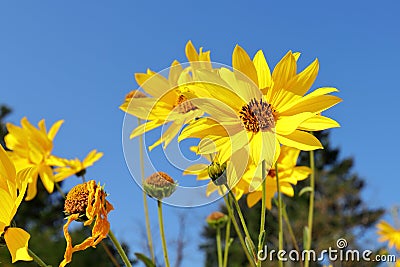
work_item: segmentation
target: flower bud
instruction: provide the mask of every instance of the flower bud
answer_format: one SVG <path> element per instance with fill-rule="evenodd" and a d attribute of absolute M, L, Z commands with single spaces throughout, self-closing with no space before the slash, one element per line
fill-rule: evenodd
<path fill-rule="evenodd" d="M 227 183 L 226 168 L 227 164 L 225 163 L 224 162 L 221 166 L 218 162 L 212 162 L 208 167 L 208 174 L 211 179 L 214 183 L 214 184 L 218 186 L 223 185 Z"/>
<path fill-rule="evenodd" d="M 213 229 L 220 228 L 221 228 L 225 226 L 229 218 L 228 217 L 228 216 L 221 212 L 217 211 L 216 212 L 212 212 L 206 219 L 206 221 L 210 227 L 215 228 Z"/>
<path fill-rule="evenodd" d="M 163 172 L 158 172 L 154 173 L 144 180 L 143 185 L 145 191 L 149 196 L 157 199 L 160 200 L 164 198 L 169 197 L 176 189 L 177 183 L 167 174 Z"/>

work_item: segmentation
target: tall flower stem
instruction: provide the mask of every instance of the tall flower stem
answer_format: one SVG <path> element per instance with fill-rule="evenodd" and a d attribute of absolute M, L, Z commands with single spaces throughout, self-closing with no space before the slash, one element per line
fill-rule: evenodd
<path fill-rule="evenodd" d="M 278 200 L 278 213 L 279 231 L 278 235 L 279 245 L 279 250 L 283 250 L 283 233 L 282 214 L 282 198 L 280 190 L 280 184 L 278 170 L 278 163 L 275 163 L 275 173 L 277 186 Z M 283 266 L 283 262 L 281 261 L 279 261 L 279 266 L 281 267 Z"/>
<path fill-rule="evenodd" d="M 304 249 L 308 250 L 311 248 L 312 238 L 313 218 L 314 208 L 315 188 L 315 166 L 314 155 L 314 151 L 311 150 L 309 154 L 310 156 L 310 167 L 312 171 L 311 173 L 310 180 L 310 185 L 311 189 L 309 202 L 308 223 L 308 231 L 306 248 Z M 305 262 L 305 267 L 309 267 L 309 262 L 308 257 L 306 257 Z"/>
<path fill-rule="evenodd" d="M 232 220 L 230 216 L 227 222 L 225 237 L 225 243 L 224 254 L 223 267 L 227 267 L 228 260 L 228 256 L 230 244 L 230 238 L 231 220 Z"/>
<path fill-rule="evenodd" d="M 168 256 L 166 241 L 165 237 L 163 220 L 162 209 L 162 202 L 159 200 L 157 200 L 158 208 L 159 223 L 161 239 L 162 239 L 162 245 L 164 257 L 164 259 L 166 267 L 170 267 Z"/>
<path fill-rule="evenodd" d="M 148 246 L 151 256 L 152 261 L 155 265 L 155 257 L 151 232 L 151 228 L 149 215 L 147 197 L 145 190 L 142 190 L 143 196 L 143 205 L 145 216 L 146 232 L 147 234 Z M 142 185 L 143 183 L 145 178 L 144 158 L 144 154 L 143 137 L 141 134 L 139 137 L 139 147 L 140 165 L 142 181 Z M 142 125 L 141 124 L 141 119 L 138 118 L 138 126 Z"/>
<path fill-rule="evenodd" d="M 56 188 L 64 199 L 66 198 L 66 195 L 58 183 L 59 182 L 55 182 L 54 184 Z"/>
<path fill-rule="evenodd" d="M 240 243 L 245 254 L 249 262 L 252 267 L 255 267 L 255 263 L 253 257 L 252 257 L 247 249 L 247 247 L 241 231 L 235 217 L 232 209 L 231 202 L 229 196 L 224 196 L 225 203 L 228 211 L 229 216 L 231 220 L 237 234 L 239 238 Z"/>
<path fill-rule="evenodd" d="M 261 251 L 263 248 L 265 236 L 265 226 L 266 206 L 266 171 L 265 160 L 263 160 L 262 163 L 262 200 L 261 215 L 260 230 L 258 240 L 258 251 Z M 257 259 L 257 267 L 261 267 L 261 261 Z"/>
<path fill-rule="evenodd" d="M 114 245 L 121 257 L 126 266 L 127 267 L 132 267 L 131 262 L 130 263 L 129 259 L 126 254 L 121 245 L 111 230 L 110 228 L 108 235 Z"/>
<path fill-rule="evenodd" d="M 238 214 L 240 220 L 244 231 L 245 233 L 245 235 L 250 241 L 251 239 L 246 223 L 240 207 L 237 201 L 235 196 L 226 183 L 225 186 L 227 189 L 229 193 L 231 199 L 234 204 Z"/>
<path fill-rule="evenodd" d="M 221 231 L 220 227 L 217 227 L 216 232 L 216 238 L 217 248 L 218 262 L 218 266 L 221 267 L 222 267 L 223 262 L 222 258 L 222 254 L 221 237 Z"/>
<path fill-rule="evenodd" d="M 28 252 L 29 254 L 37 264 L 41 267 L 48 267 L 51 265 L 48 265 L 37 255 L 31 250 L 28 247 Z"/>

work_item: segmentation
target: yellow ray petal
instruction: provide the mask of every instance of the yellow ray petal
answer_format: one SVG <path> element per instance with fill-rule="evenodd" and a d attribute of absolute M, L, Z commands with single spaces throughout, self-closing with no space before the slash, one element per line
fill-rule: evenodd
<path fill-rule="evenodd" d="M 286 83 L 296 75 L 297 67 L 295 58 L 290 50 L 279 62 L 274 69 L 272 74 L 272 78 L 274 82 L 274 87 L 278 90 L 284 88 Z"/>
<path fill-rule="evenodd" d="M 255 66 L 257 73 L 258 81 L 258 85 L 260 89 L 268 88 L 272 86 L 272 81 L 270 69 L 262 51 L 263 50 L 259 50 L 253 59 L 253 62 Z"/>
<path fill-rule="evenodd" d="M 61 120 L 57 121 L 57 122 L 53 124 L 48 133 L 48 138 L 52 141 L 53 141 L 55 137 L 59 130 L 59 129 L 64 122 L 64 120 Z"/>
<path fill-rule="evenodd" d="M 308 131 L 321 131 L 327 129 L 333 128 L 340 127 L 339 123 L 334 120 L 324 116 L 318 115 L 316 115 L 302 122 L 298 127 L 298 129 Z"/>
<path fill-rule="evenodd" d="M 278 134 L 285 135 L 293 133 L 301 123 L 310 118 L 316 115 L 310 112 L 304 112 L 291 116 L 280 116 L 276 123 L 276 131 Z"/>
<path fill-rule="evenodd" d="M 25 231 L 23 229 L 11 227 L 6 232 L 4 236 L 6 244 L 10 253 L 12 257 L 12 263 L 16 263 L 15 262 L 20 260 L 27 261 L 31 261 L 32 259 L 28 252 L 28 244 L 30 237 L 30 235 Z"/>
<path fill-rule="evenodd" d="M 302 96 L 308 91 L 314 82 L 318 74 L 319 66 L 318 60 L 316 59 L 315 61 L 311 63 L 308 67 L 298 74 L 291 79 L 286 86 L 285 89 L 297 95 Z"/>
<path fill-rule="evenodd" d="M 319 140 L 314 136 L 311 134 L 301 131 L 297 130 L 292 133 L 293 134 L 282 136 L 284 135 L 277 135 L 277 137 L 280 143 L 284 145 L 293 147 L 301 150 L 308 151 L 318 149 L 322 149 L 323 147 Z"/>
<path fill-rule="evenodd" d="M 161 75 L 157 73 L 150 74 L 144 73 L 135 73 L 135 78 L 138 84 L 142 87 L 145 92 L 152 96 L 156 98 L 158 98 L 165 94 L 170 90 L 172 89 L 167 79 Z"/>
<path fill-rule="evenodd" d="M 312 112 L 316 114 L 328 109 L 333 106 L 341 102 L 343 100 L 340 98 L 335 96 L 329 95 L 321 95 L 323 96 L 318 96 L 304 100 L 300 101 L 295 105 L 286 111 L 282 112 L 280 112 L 280 115 L 285 116 L 289 116 L 304 112 Z"/>
<path fill-rule="evenodd" d="M 248 55 L 245 50 L 238 45 L 237 44 L 232 55 L 232 65 L 235 71 L 239 71 L 244 74 L 251 79 L 254 83 L 254 84 L 258 85 L 257 71 L 252 61 Z"/>
<path fill-rule="evenodd" d="M 142 124 L 137 127 L 132 131 L 130 135 L 130 139 L 132 139 L 144 133 L 154 129 L 162 125 L 163 123 L 162 121 L 158 121 L 154 120 Z"/>

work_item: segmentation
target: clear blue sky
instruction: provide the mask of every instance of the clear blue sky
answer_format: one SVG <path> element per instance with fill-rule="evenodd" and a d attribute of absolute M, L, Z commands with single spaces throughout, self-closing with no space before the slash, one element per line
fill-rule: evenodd
<path fill-rule="evenodd" d="M 36 124 L 43 117 L 49 125 L 59 119 L 66 120 L 56 139 L 54 153 L 61 156 L 83 158 L 93 147 L 106 153 L 101 161 L 89 170 L 87 176 L 105 183 L 116 210 L 110 215 L 112 226 L 117 235 L 130 244 L 133 251 L 141 250 L 142 240 L 143 215 L 140 190 L 131 177 L 124 160 L 121 141 L 121 133 L 124 114 L 118 108 L 127 92 L 137 88 L 132 73 L 145 71 L 149 67 L 156 71 L 165 68 L 175 59 L 184 61 L 184 45 L 191 39 L 196 47 L 202 46 L 211 52 L 213 61 L 230 64 L 232 50 L 238 43 L 252 55 L 259 49 L 263 49 L 272 66 L 289 50 L 302 52 L 300 66 L 304 67 L 316 57 L 320 60 L 320 73 L 314 86 L 334 86 L 340 89 L 339 96 L 345 100 L 328 113 L 343 125 L 332 131 L 333 144 L 341 148 L 342 157 L 355 156 L 355 170 L 366 179 L 367 187 L 363 195 L 370 206 L 388 208 L 399 203 L 398 191 L 400 183 L 397 167 L 400 161 L 397 135 L 400 129 L 399 108 L 400 89 L 398 84 L 400 55 L 400 20 L 399 15 L 400 5 L 398 1 L 300 1 L 197 1 L 122 1 L 2 1 L 0 5 L 0 102 L 9 105 L 14 111 L 8 120 L 17 124 L 24 115 Z M 187 230 L 189 239 L 192 243 L 187 246 L 184 266 L 202 266 L 203 255 L 198 249 L 201 228 L 206 215 L 219 205 L 215 204 L 201 208 L 189 209 L 165 208 L 167 239 L 172 240 L 177 232 L 178 214 L 185 214 L 190 225 Z M 159 243 L 155 209 L 151 209 L 155 240 Z M 71 177 L 66 186 L 71 186 L 79 181 Z M 161 247 L 156 250 L 161 256 Z"/>

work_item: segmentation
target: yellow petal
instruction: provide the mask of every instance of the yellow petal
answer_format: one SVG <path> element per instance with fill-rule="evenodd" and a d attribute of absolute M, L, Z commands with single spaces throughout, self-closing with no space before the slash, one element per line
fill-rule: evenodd
<path fill-rule="evenodd" d="M 20 260 L 27 261 L 31 261 L 32 259 L 28 252 L 28 244 L 30 237 L 30 235 L 25 231 L 23 229 L 11 227 L 12 228 L 8 228 L 4 236 L 6 244 L 8 248 L 12 257 L 12 263 L 16 263 L 15 262 Z"/>
<path fill-rule="evenodd" d="M 135 73 L 135 78 L 138 84 L 142 87 L 145 92 L 152 96 L 156 98 L 158 98 L 165 94 L 170 90 L 172 89 L 167 79 L 161 75 L 157 73 L 150 74 L 144 73 Z"/>
<path fill-rule="evenodd" d="M 296 73 L 297 67 L 295 58 L 290 50 L 279 62 L 274 69 L 272 74 L 272 78 L 274 82 L 274 88 L 279 89 L 285 88 L 286 83 L 296 75 Z"/>
<path fill-rule="evenodd" d="M 280 112 L 280 115 L 284 116 L 288 116 L 293 115 L 304 112 L 311 112 L 316 114 L 328 109 L 333 106 L 341 102 L 343 100 L 340 98 L 335 96 L 329 95 L 322 95 L 324 96 L 319 96 L 300 101 L 295 105 L 286 111 L 282 112 Z"/>
<path fill-rule="evenodd" d="M 310 112 L 304 112 L 302 113 L 291 116 L 279 116 L 279 118 L 276 123 L 276 132 L 279 134 L 283 135 L 287 135 L 293 133 L 302 122 L 316 115 Z"/>
<path fill-rule="evenodd" d="M 2 184 L 7 180 L 8 180 L 13 183 L 16 183 L 16 171 L 14 166 L 6 152 L 0 144 L 0 184 Z"/>
<path fill-rule="evenodd" d="M 258 85 L 260 89 L 268 88 L 272 86 L 272 81 L 270 69 L 265 58 L 263 53 L 262 50 L 259 50 L 253 59 L 253 62 L 255 66 L 257 73 L 258 81 Z"/>
<path fill-rule="evenodd" d="M 252 61 L 248 55 L 245 50 L 238 45 L 236 45 L 232 57 L 232 65 L 235 71 L 239 71 L 244 74 L 251 79 L 254 83 L 254 84 L 258 85 L 257 71 Z"/>
<path fill-rule="evenodd" d="M 164 143 L 164 150 L 168 145 L 178 133 L 182 127 L 184 121 L 180 120 L 173 122 L 168 128 L 162 135 L 160 139 L 150 146 L 149 147 L 149 151 L 153 151 L 151 150 L 160 144 L 163 143 Z"/>
<path fill-rule="evenodd" d="M 102 152 L 97 152 L 97 150 L 92 150 L 86 157 L 82 162 L 85 167 L 89 167 L 89 166 L 93 165 L 93 163 L 97 161 L 101 158 L 102 158 L 103 154 Z"/>
<path fill-rule="evenodd" d="M 186 56 L 189 61 L 199 61 L 199 56 L 196 50 L 191 41 L 192 40 L 189 40 L 186 45 L 185 50 Z"/>
<path fill-rule="evenodd" d="M 321 131 L 327 129 L 338 127 L 340 127 L 339 123 L 332 119 L 328 118 L 324 116 L 316 115 L 302 122 L 298 127 L 298 129 L 308 131 Z"/>
<path fill-rule="evenodd" d="M 54 181 L 55 181 L 52 169 L 48 166 L 42 166 L 39 170 L 39 175 L 44 186 L 46 190 L 50 193 L 52 193 L 54 189 Z"/>
<path fill-rule="evenodd" d="M 262 195 L 260 191 L 256 191 L 254 192 L 253 192 L 247 195 L 247 203 L 248 207 L 252 208 L 255 204 L 261 200 L 261 197 Z"/>
<path fill-rule="evenodd" d="M 52 141 L 53 141 L 55 137 L 58 132 L 59 129 L 64 122 L 64 120 L 61 120 L 57 121 L 57 122 L 53 124 L 48 133 L 48 138 Z"/>
<path fill-rule="evenodd" d="M 164 122 L 156 121 L 149 121 L 151 122 L 147 122 L 140 125 L 132 131 L 130 135 L 130 139 L 132 139 L 140 135 L 145 133 L 146 132 L 154 129 L 162 125 L 163 123 Z"/>
<path fill-rule="evenodd" d="M 0 210 L 0 221 L 7 226 L 11 224 L 10 223 L 13 217 L 12 213 L 15 205 L 15 199 L 12 198 L 10 193 L 6 190 L 2 188 L 0 188 L 0 199 L 2 208 Z M 3 227 L 0 231 L 1 231 L 5 230 L 4 229 Z"/>
<path fill-rule="evenodd" d="M 322 149 L 323 147 L 319 140 L 316 137 L 309 133 L 297 130 L 292 133 L 293 134 L 282 136 L 284 135 L 277 135 L 277 137 L 280 143 L 284 145 L 296 148 L 302 150 L 307 151 L 319 149 Z"/>
<path fill-rule="evenodd" d="M 285 89 L 297 95 L 302 96 L 308 91 L 314 82 L 318 74 L 319 66 L 317 58 L 313 63 L 311 63 L 308 67 L 298 74 L 291 79 L 285 87 Z"/>

